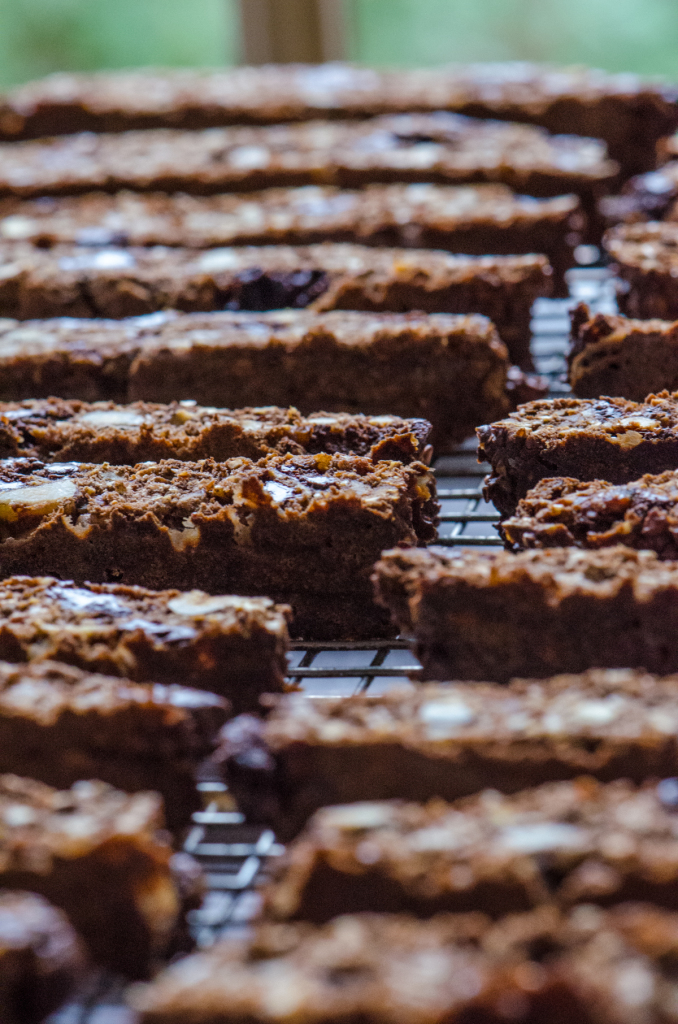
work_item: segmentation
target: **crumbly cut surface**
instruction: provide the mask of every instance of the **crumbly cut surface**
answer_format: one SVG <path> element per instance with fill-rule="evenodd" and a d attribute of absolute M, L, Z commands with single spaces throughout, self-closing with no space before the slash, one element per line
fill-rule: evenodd
<path fill-rule="evenodd" d="M 162 804 L 158 793 L 140 793 L 128 795 L 98 781 L 80 781 L 68 790 L 59 791 L 36 781 L 5 774 L 0 777 L 0 817 L 3 823 L 0 846 L 3 887 L 30 890 L 44 896 L 65 912 L 84 941 L 94 962 L 135 977 L 147 976 L 152 962 L 163 952 L 174 930 L 179 910 L 178 896 L 170 869 L 171 850 L 156 833 L 162 822 Z"/>
<path fill-rule="evenodd" d="M 470 679 L 506 682 L 516 676 L 545 678 L 558 672 L 580 672 L 592 667 L 643 667 L 652 672 L 666 674 L 678 671 L 678 658 L 667 639 L 678 626 L 675 609 L 678 584 L 678 562 L 660 562 L 654 551 L 635 551 L 621 544 L 598 551 L 570 547 L 523 551 L 518 554 L 467 549 L 452 553 L 434 547 L 414 554 L 399 549 L 384 553 L 373 575 L 377 600 L 389 608 L 399 627 L 413 638 L 414 650 L 422 663 L 425 679 Z"/>
<path fill-rule="evenodd" d="M 171 583 L 187 590 L 198 588 L 220 595 L 236 589 L 242 593 L 267 593 L 294 606 L 294 629 L 331 636 L 331 630 L 387 629 L 387 619 L 372 603 L 368 577 L 373 563 L 387 543 L 420 544 L 435 538 L 438 509 L 433 474 L 421 463 L 373 462 L 362 457 L 322 454 L 311 456 L 270 456 L 256 463 L 244 458 L 226 461 L 140 463 L 135 467 L 65 463 L 46 464 L 30 459 L 10 459 L 0 463 L 0 566 L 4 576 L 17 572 L 50 573 L 66 579 L 127 582 L 161 589 Z M 336 541 L 343 534 L 351 533 L 350 550 Z M 353 613 L 339 613 L 350 593 Z"/>
<path fill-rule="evenodd" d="M 187 685 L 226 696 L 235 710 L 257 710 L 260 693 L 281 691 L 284 681 L 288 640 L 287 623 L 289 609 L 264 598 L 210 595 L 198 590 L 183 592 L 175 589 L 160 591 L 122 585 L 81 583 L 47 577 L 14 576 L 0 582 L 0 658 L 14 662 L 61 661 L 87 671 L 165 685 Z"/>
<path fill-rule="evenodd" d="M 620 312 L 628 316 L 643 319 L 657 318 L 674 321 L 678 315 L 678 286 L 676 279 L 678 264 L 678 224 L 668 221 L 651 221 L 646 223 L 621 224 L 606 233 L 604 241 L 605 248 L 614 262 L 616 272 L 624 286 L 619 290 L 618 301 Z"/>
<path fill-rule="evenodd" d="M 669 471 L 658 476 L 646 475 L 627 485 L 613 485 L 601 480 L 583 482 L 569 478 L 543 479 L 519 504 L 515 515 L 502 523 L 500 531 L 507 545 L 513 549 L 557 547 L 573 545 L 585 548 L 602 548 L 621 543 L 629 547 L 656 551 L 660 559 L 678 560 L 678 545 L 675 534 L 678 517 L 678 472 Z"/>
<path fill-rule="evenodd" d="M 127 187 L 137 191 L 162 190 L 203 194 L 211 192 L 247 190 L 270 186 L 296 186 L 321 181 L 347 187 L 388 180 L 437 181 L 442 183 L 501 182 L 529 193 L 557 195 L 572 191 L 592 195 L 610 189 L 618 174 L 618 165 L 608 159 L 605 143 L 572 135 L 553 136 L 534 126 L 473 119 L 445 112 L 425 114 L 399 114 L 358 121 L 324 121 L 257 127 L 214 128 L 197 132 L 163 129 L 117 134 L 84 134 L 15 143 L 0 143 L 0 193 L 22 196 L 72 194 L 98 188 L 109 191 Z"/>
<path fill-rule="evenodd" d="M 603 781 L 669 776 L 678 772 L 678 747 L 670 738 L 678 722 L 678 677 L 654 677 L 642 671 L 619 669 L 553 677 L 547 681 L 513 680 L 507 687 L 490 683 L 429 683 L 380 695 L 319 699 L 293 693 L 268 702 L 273 707 L 265 719 L 239 715 L 224 727 L 217 759 L 224 763 L 229 788 L 247 819 L 272 826 L 281 842 L 292 838 L 320 806 L 396 798 L 421 801 L 436 797 L 453 800 L 489 787 L 508 794 L 550 780 L 574 778 L 585 772 Z"/>
<path fill-rule="evenodd" d="M 275 916 L 322 922 L 343 911 L 409 912 L 424 918 L 443 911 L 479 910 L 496 917 L 553 901 L 565 906 L 580 903 L 618 903 L 630 898 L 647 900 L 672 909 L 675 905 L 675 881 L 678 870 L 678 828 L 675 780 L 648 783 L 638 789 L 623 779 L 603 785 L 586 776 L 574 781 L 550 783 L 508 797 L 492 789 L 454 803 L 365 802 L 319 809 L 302 834 L 287 849 L 265 894 L 267 910 Z"/>
<path fill-rule="evenodd" d="M 485 481 L 485 498 L 494 503 L 503 516 L 512 515 L 520 499 L 544 477 L 566 476 L 582 480 L 604 479 L 616 484 L 632 481 L 646 473 L 658 473 L 678 467 L 678 397 L 662 391 L 639 403 L 619 398 L 577 399 L 567 398 L 530 402 L 501 421 L 477 428 L 479 442 L 478 457 L 491 463 L 491 471 Z"/>
<path fill-rule="evenodd" d="M 295 408 L 263 407 L 233 410 L 200 407 L 192 399 L 167 405 L 138 402 L 128 406 L 108 402 L 92 403 L 49 399 L 0 404 L 0 456 L 5 457 L 30 456 L 54 462 L 74 461 L 125 464 L 173 458 L 192 462 L 209 456 L 220 462 L 239 455 L 256 459 L 269 454 L 333 452 L 399 459 L 407 463 L 423 456 L 431 426 L 425 420 L 403 420 L 397 417 L 368 417 L 359 415 L 318 413 L 304 418 Z"/>
<path fill-rule="evenodd" d="M 65 915 L 39 896 L 26 892 L 3 890 L 0 894 L 0 1001 L 3 1024 L 39 1024 L 67 1000 L 84 974 L 85 958 L 81 943 Z"/>
<path fill-rule="evenodd" d="M 46 661 L 20 666 L 0 661 L 0 771 L 29 777 L 63 790 L 83 778 L 96 778 L 126 792 L 157 790 L 164 799 L 166 820 L 171 831 L 180 833 L 190 825 L 192 812 L 202 809 L 195 783 L 198 765 L 213 752 L 218 730 L 230 715 L 227 702 L 210 693 L 181 686 L 142 685 L 104 675 L 90 674 L 64 663 Z"/>
<path fill-rule="evenodd" d="M 600 313 L 592 315 L 587 305 L 581 304 L 572 313 L 572 342 L 568 358 L 569 366 L 568 376 L 574 395 L 585 398 L 596 398 L 600 395 L 620 396 L 642 403 L 647 396 L 664 390 L 675 391 L 678 386 L 678 323 L 659 320 L 640 320 Z"/>

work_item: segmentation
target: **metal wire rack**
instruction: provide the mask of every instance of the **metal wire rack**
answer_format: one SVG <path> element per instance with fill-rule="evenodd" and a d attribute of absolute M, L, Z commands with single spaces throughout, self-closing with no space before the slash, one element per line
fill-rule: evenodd
<path fill-rule="evenodd" d="M 284 852 L 269 829 L 246 825 L 221 781 L 208 779 L 200 783 L 206 809 L 196 815 L 184 849 L 200 861 L 206 873 L 208 892 L 201 909 L 191 913 L 191 923 L 198 946 L 207 947 L 222 935 L 244 929 L 260 906 L 254 884 L 265 874 L 267 860 Z M 346 696 L 367 691 L 376 695 L 396 685 L 409 685 L 419 666 L 404 642 L 397 640 L 368 642 L 296 643 L 289 660 L 289 677 L 311 697 Z M 435 468 L 442 511 L 438 545 L 500 547 L 492 525 L 498 518 L 496 510 L 482 499 L 482 480 L 488 467 L 477 463 L 473 438 L 451 455 L 436 460 Z M 570 300 L 538 299 L 534 306 L 532 350 L 537 371 L 549 379 L 552 397 L 567 394 L 565 354 L 569 327 L 568 310 L 576 301 L 586 301 L 594 311 L 614 312 L 614 282 L 605 268 L 585 268 L 569 271 Z M 49 1024 L 132 1024 L 134 1016 L 124 1007 L 120 980 L 98 974 L 77 1002 L 50 1018 Z"/>

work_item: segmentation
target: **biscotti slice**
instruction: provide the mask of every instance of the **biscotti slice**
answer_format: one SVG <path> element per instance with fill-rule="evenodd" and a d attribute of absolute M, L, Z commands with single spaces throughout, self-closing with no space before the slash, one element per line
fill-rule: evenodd
<path fill-rule="evenodd" d="M 638 898 L 674 910 L 678 905 L 677 780 L 647 783 L 638 789 L 624 779 L 604 785 L 585 775 L 576 780 L 548 783 L 508 797 L 492 789 L 450 804 L 437 799 L 426 804 L 397 801 L 352 803 L 319 809 L 274 868 L 273 879 L 264 892 L 265 908 L 272 917 L 324 922 L 339 914 L 365 911 L 413 914 L 425 918 L 443 912 L 481 911 L 496 918 L 552 901 L 566 906 L 581 902 L 607 904 Z"/>
<path fill-rule="evenodd" d="M 168 828 L 179 834 L 189 826 L 192 813 L 202 808 L 196 785 L 196 774 L 199 764 L 213 752 L 219 727 L 228 719 L 228 703 L 215 695 L 181 686 L 141 685 L 122 679 L 88 673 L 63 663 L 46 661 L 27 665 L 13 665 L 0 661 L 0 771 L 32 778 L 63 790 L 81 779 L 96 778 L 128 793 L 155 790 L 163 796 Z"/>
<path fill-rule="evenodd" d="M 481 313 L 493 320 L 515 363 L 531 367 L 529 349 L 531 308 L 534 300 L 552 290 L 552 270 L 545 256 L 531 254 L 512 256 L 464 256 L 433 250 L 386 249 L 329 242 L 307 247 L 263 246 L 220 248 L 201 253 L 184 247 L 82 247 L 89 231 L 85 198 L 58 202 L 84 205 L 83 213 L 56 210 L 46 218 L 43 201 L 19 204 L 19 211 L 9 216 L 0 213 L 0 235 L 23 234 L 28 241 L 0 243 L 0 259 L 6 262 L 0 293 L 0 304 L 5 316 L 26 319 L 63 316 L 119 318 L 144 315 L 169 308 L 189 312 L 227 309 L 260 311 L 280 308 L 353 309 L 371 312 Z M 189 217 L 184 242 L 191 241 Z M 172 197 L 179 205 L 184 197 Z M 137 204 L 151 201 L 135 198 Z M 103 199 L 110 206 L 111 196 Z"/>
<path fill-rule="evenodd" d="M 80 583 L 48 577 L 15 576 L 0 582 L 0 659 L 13 662 L 61 661 L 86 671 L 165 685 L 186 685 L 225 696 L 234 711 L 258 711 L 260 694 L 282 691 L 286 667 L 288 609 L 267 599 L 207 594 L 198 590 L 184 592 L 174 589 L 157 591 L 126 585 Z M 48 476 L 39 487 L 44 487 L 55 481 L 68 482 L 68 478 Z M 4 516 L 13 514 L 10 506 L 4 505 Z M 55 495 L 55 511 L 59 506 L 59 496 Z M 42 511 L 48 514 L 48 501 Z M 30 514 L 30 504 L 23 509 Z"/>
<path fill-rule="evenodd" d="M 266 595 L 293 605 L 293 632 L 310 639 L 360 638 L 392 635 L 388 614 L 372 603 L 370 568 L 385 546 L 422 544 L 435 538 L 438 509 L 433 474 L 423 463 L 376 462 L 360 456 L 322 454 L 298 456 L 270 456 L 255 462 L 242 458 L 220 463 L 214 461 L 142 463 L 132 467 L 73 463 L 44 463 L 26 458 L 0 461 L 0 574 L 5 577 L 20 572 L 84 581 L 125 583 L 162 589 L 173 585 L 187 591 L 197 588 L 216 594 Z M 220 596 L 212 600 L 201 594 L 169 599 L 167 607 L 184 616 L 228 608 L 233 598 Z M 209 672 L 222 672 L 210 659 Z M 261 613 L 260 601 L 251 606 Z"/>
<path fill-rule="evenodd" d="M 41 897 L 31 893 L 6 890 L 0 892 L 0 1018 L 4 1024 L 40 1024 L 72 995 L 85 973 L 86 960 L 82 944 L 64 914 Z"/>
<path fill-rule="evenodd" d="M 15 143 L 0 143 L 0 193 L 25 197 L 75 194 L 97 188 L 112 192 L 121 189 L 205 194 L 324 183 L 353 188 L 380 182 L 402 181 L 450 184 L 499 182 L 533 195 L 579 194 L 587 208 L 593 211 L 595 199 L 613 189 L 620 167 L 608 158 L 606 145 L 598 140 L 570 135 L 551 136 L 540 127 L 473 118 L 442 112 L 387 115 L 361 121 L 313 121 L 309 123 L 187 131 L 173 129 L 136 131 L 119 134 L 82 134 Z"/>
<path fill-rule="evenodd" d="M 645 473 L 658 473 L 678 468 L 678 395 L 662 392 L 638 403 L 619 398 L 581 399 L 566 398 L 530 402 L 504 420 L 479 427 L 477 433 L 479 439 L 478 458 L 491 464 L 491 472 L 485 479 L 485 500 L 492 501 L 503 517 L 513 515 L 519 501 L 543 478 L 561 476 L 584 480 L 603 479 L 615 484 L 636 480 Z"/>
<path fill-rule="evenodd" d="M 674 733 L 678 720 L 678 676 L 658 678 L 643 671 L 623 670 L 592 670 L 581 675 L 559 676 L 545 681 L 513 680 L 508 687 L 490 683 L 425 684 L 376 696 L 360 695 L 344 698 L 310 698 L 297 693 L 270 700 L 268 717 L 239 716 L 223 727 L 217 760 L 223 764 L 228 787 L 248 821 L 266 823 L 284 843 L 296 835 L 313 812 L 322 806 L 396 798 L 425 801 L 436 796 L 450 801 L 490 787 L 509 794 L 546 781 L 574 778 L 585 772 L 603 781 L 629 777 L 635 781 L 678 774 L 678 745 Z"/>
<path fill-rule="evenodd" d="M 545 253 L 554 268 L 554 284 L 560 296 L 569 295 L 563 273 L 574 263 L 573 250 L 581 239 L 584 222 L 578 198 L 572 195 L 541 199 L 519 195 L 502 185 L 441 186 L 429 183 L 369 186 L 356 192 L 318 184 L 288 189 L 269 189 L 256 193 L 197 196 L 123 192 L 114 195 L 92 191 L 77 197 L 42 197 L 36 201 L 0 200 L 0 237 L 17 245 L 27 241 L 50 247 L 62 243 L 104 248 L 104 255 L 81 253 L 80 272 L 96 270 L 101 281 L 104 269 L 124 271 L 126 257 L 117 250 L 119 246 L 163 246 L 186 247 L 304 245 L 327 242 L 437 250 L 480 255 L 495 254 Z M 202 264 L 202 286 L 205 297 L 210 294 L 210 273 L 237 266 L 239 258 L 215 254 Z M 319 285 L 317 277 L 298 285 L 283 282 L 296 301 Z M 165 291 L 176 293 L 180 269 L 166 277 Z M 157 268 L 166 254 L 146 255 L 145 266 Z M 78 270 L 77 254 L 64 253 L 67 268 Z M 138 303 L 148 290 L 136 286 Z M 16 277 L 14 266 L 3 271 Z M 134 266 L 130 261 L 127 272 L 133 276 Z M 241 302 L 241 289 L 232 298 Z M 6 286 L 3 301 L 12 293 Z M 134 296 L 126 295 L 125 302 L 132 303 Z"/>
<path fill-rule="evenodd" d="M 579 397 L 596 398 L 600 395 L 619 396 L 642 403 L 648 395 L 666 390 L 675 391 L 678 387 L 678 323 L 659 320 L 635 320 L 620 316 L 600 313 L 593 315 L 584 303 L 571 312 L 572 326 L 572 341 L 568 359 L 569 368 L 568 377 L 573 393 Z"/>
<path fill-rule="evenodd" d="M 660 318 L 666 320 L 672 320 L 678 318 L 678 224 L 666 221 L 651 221 L 646 223 L 621 224 L 607 232 L 604 239 L 604 245 L 613 262 L 616 275 L 621 279 L 622 285 L 618 290 L 618 306 L 622 314 L 640 319 Z"/>
<path fill-rule="evenodd" d="M 195 402 L 217 408 L 199 415 L 218 423 L 218 409 L 270 406 L 294 406 L 307 416 L 322 410 L 370 415 L 360 421 L 378 447 L 401 419 L 419 422 L 405 433 L 421 434 L 423 416 L 434 425 L 430 440 L 441 453 L 472 434 L 477 423 L 505 415 L 527 384 L 530 396 L 541 394 L 543 381 L 509 366 L 506 350 L 490 321 L 480 316 L 295 311 L 285 310 L 274 313 L 155 314 L 123 321 L 62 319 L 22 323 L 0 320 L 0 399 L 11 402 L 52 396 L 89 401 Z M 333 415 L 318 415 L 312 433 L 334 450 L 333 436 L 347 420 Z M 408 442 L 394 445 L 392 455 L 400 459 L 413 450 Z M 244 443 L 240 454 L 255 454 L 242 431 L 236 433 Z M 178 414 L 187 424 L 193 406 L 183 404 Z M 260 412 L 247 417 L 253 422 L 267 414 Z M 149 437 L 147 429 L 137 425 L 138 434 Z"/>
<path fill-rule="evenodd" d="M 509 61 L 390 71 L 333 63 L 322 65 L 293 64 L 230 68 L 216 71 L 146 69 L 130 71 L 54 74 L 13 88 L 4 95 L 0 109 L 0 133 L 11 140 L 83 131 L 108 132 L 161 127 L 195 129 L 234 124 L 261 124 L 322 118 L 359 117 L 388 113 L 448 110 L 472 116 L 538 124 L 553 132 L 598 137 L 607 142 L 613 158 L 621 162 L 626 175 L 654 168 L 656 142 L 678 127 L 675 87 L 653 80 L 580 67 L 561 67 Z"/>
<path fill-rule="evenodd" d="M 53 399 L 0 403 L 0 458 L 28 456 L 51 462 L 75 461 L 126 464 L 172 458 L 190 462 L 209 457 L 221 461 L 240 456 L 256 459 L 269 454 L 315 454 L 321 452 L 366 455 L 377 461 L 383 458 L 406 462 L 430 456 L 429 437 L 432 425 L 421 419 L 404 420 L 394 416 L 367 417 L 362 415 L 317 413 L 305 418 L 294 408 L 263 407 L 232 410 L 198 406 L 192 399 L 166 405 L 138 402 L 121 406 L 111 402 L 90 403 Z"/>
<path fill-rule="evenodd" d="M 654 551 L 635 551 L 622 545 L 596 551 L 562 548 L 519 552 L 433 549 L 417 552 L 412 560 L 404 549 L 385 552 L 374 573 L 377 598 L 389 608 L 401 630 L 412 636 L 414 649 L 423 666 L 423 678 L 434 680 L 468 679 L 507 682 L 514 677 L 547 677 L 560 672 L 580 672 L 593 667 L 641 667 L 661 675 L 678 671 L 678 650 L 671 639 L 678 626 L 678 563 L 659 561 Z"/>
<path fill-rule="evenodd" d="M 292 1001 L 299 1018 L 312 1024 L 357 1019 L 373 1024 L 394 1024 L 405 1019 L 421 1024 L 468 1021 L 567 1024 L 568 1020 L 593 1024 L 672 1024 L 676 1019 L 675 1006 L 678 996 L 674 966 L 678 948 L 678 914 L 648 904 L 627 903 L 605 910 L 589 903 L 565 912 L 546 906 L 491 922 L 482 914 L 444 914 L 424 922 L 404 915 L 371 914 L 345 915 L 324 925 L 262 923 L 246 938 L 228 938 L 163 971 L 150 985 L 134 985 L 127 998 L 140 1013 L 142 1024 L 225 1024 L 245 1019 L 264 1022 L 279 1020 L 277 1008 Z"/>
<path fill-rule="evenodd" d="M 550 478 L 543 480 L 519 503 L 515 514 L 500 525 L 500 534 L 508 546 L 514 550 L 570 546 L 595 549 L 621 544 L 631 548 L 652 550 L 663 560 L 678 560 L 678 541 L 676 535 L 678 520 L 678 471 L 668 471 L 656 476 L 648 474 L 633 482 L 623 485 L 614 485 L 602 480 L 584 482 L 568 478 Z"/>
<path fill-rule="evenodd" d="M 80 781 L 68 790 L 56 790 L 42 783 L 12 775 L 0 775 L 0 813 L 4 825 L 0 839 L 0 884 L 6 889 L 24 889 L 38 893 L 63 910 L 85 942 L 95 963 L 134 978 L 148 976 L 152 966 L 168 947 L 180 910 L 179 894 L 171 873 L 171 848 L 159 834 L 163 824 L 162 803 L 159 794 L 147 792 L 128 795 L 98 781 Z"/>
<path fill-rule="evenodd" d="M 145 340 L 130 370 L 129 399 L 164 403 L 178 397 L 195 400 L 204 405 L 226 406 L 293 405 L 307 415 L 320 409 L 377 415 L 427 418 L 432 425 L 431 443 L 438 454 L 450 450 L 493 410 L 511 408 L 507 354 L 493 325 L 484 317 L 470 316 L 344 312 L 281 311 L 276 313 L 217 313 L 169 321 L 153 341 Z"/>

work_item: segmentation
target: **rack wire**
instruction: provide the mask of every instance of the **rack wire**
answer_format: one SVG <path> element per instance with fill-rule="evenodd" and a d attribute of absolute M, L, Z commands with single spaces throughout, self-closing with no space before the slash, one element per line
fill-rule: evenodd
<path fill-rule="evenodd" d="M 208 891 L 201 909 L 191 912 L 191 924 L 198 947 L 207 947 L 221 936 L 245 929 L 257 912 L 259 902 L 255 887 L 265 874 L 267 861 L 283 852 L 271 830 L 245 824 L 221 781 L 209 778 L 200 783 L 206 809 L 197 813 L 183 849 L 200 861 L 206 874 Z M 377 640 L 369 642 L 295 643 L 290 655 L 288 676 L 310 697 L 345 696 L 367 692 L 374 696 L 395 686 L 410 685 L 421 666 L 402 640 Z M 435 468 L 442 515 L 437 545 L 501 547 L 492 525 L 499 518 L 493 506 L 482 500 L 482 480 L 489 467 L 477 463 L 475 441 L 471 438 L 452 454 L 436 460 Z M 567 310 L 578 301 L 586 301 L 594 311 L 615 312 L 614 282 L 606 268 L 582 268 L 569 271 L 570 300 L 538 299 L 533 309 L 532 350 L 537 371 L 549 380 L 551 397 L 566 395 L 569 391 L 565 378 L 569 323 Z M 101 973 L 92 979 L 78 1001 L 50 1018 L 49 1024 L 133 1024 L 134 1016 L 123 1006 L 121 981 Z"/>

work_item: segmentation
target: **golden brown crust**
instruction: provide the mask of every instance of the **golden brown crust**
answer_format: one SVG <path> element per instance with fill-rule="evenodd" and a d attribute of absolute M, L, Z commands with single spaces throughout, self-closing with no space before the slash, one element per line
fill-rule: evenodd
<path fill-rule="evenodd" d="M 201 805 L 195 783 L 199 765 L 214 749 L 218 729 L 229 717 L 228 703 L 214 695 L 182 686 L 140 685 L 127 680 L 87 673 L 63 663 L 42 661 L 25 666 L 0 662 L 0 771 L 29 777 L 63 790 L 83 778 L 96 778 L 128 793 L 155 790 L 163 796 L 168 827 L 180 837 Z"/>
<path fill-rule="evenodd" d="M 609 190 L 620 172 L 617 163 L 608 159 L 605 143 L 572 135 L 555 137 L 534 126 L 473 119 L 445 112 L 425 114 L 395 114 L 362 121 L 312 122 L 259 127 L 215 128 L 200 132 L 159 129 L 119 134 L 79 135 L 15 143 L 0 143 L 0 193 L 21 196 L 76 194 L 96 188 L 111 192 L 124 187 L 139 191 L 177 191 L 198 194 L 314 184 L 319 181 L 350 188 L 376 182 L 417 181 L 448 183 L 499 182 L 530 194 L 557 195 L 575 192 L 590 199 Z"/>
<path fill-rule="evenodd" d="M 12 401 L 57 395 L 65 399 L 164 402 L 182 399 L 221 409 L 268 406 L 294 406 L 309 415 L 322 410 L 370 414 L 370 431 L 381 423 L 387 435 L 394 416 L 411 421 L 426 415 L 435 429 L 430 441 L 444 452 L 472 433 L 479 420 L 504 415 L 511 405 L 517 382 L 512 372 L 510 381 L 507 352 L 494 327 L 485 317 L 475 315 L 374 313 L 338 310 L 322 314 L 303 309 L 263 313 L 217 312 L 182 316 L 169 312 L 120 321 L 90 319 L 56 319 L 30 322 L 0 321 L 0 398 Z M 327 437 L 329 451 L 337 447 Z"/>
<path fill-rule="evenodd" d="M 612 75 L 595 69 L 555 67 L 524 62 L 470 64 L 411 70 L 383 71 L 341 64 L 243 67 L 213 72 L 181 70 L 164 71 L 148 70 L 90 74 L 58 74 L 16 87 L 5 95 L 0 112 L 0 130 L 10 139 L 83 131 L 114 131 L 165 126 L 196 129 L 215 125 L 307 120 L 311 118 L 361 117 L 392 112 L 451 110 L 484 118 L 499 118 L 543 125 L 550 130 L 606 139 L 614 158 L 622 162 L 626 175 L 655 167 L 655 142 L 678 127 L 674 88 L 630 74 Z"/>
<path fill-rule="evenodd" d="M 201 591 L 149 590 L 137 586 L 82 584 L 46 577 L 15 576 L 0 583 L 0 658 L 17 662 L 62 661 L 90 672 L 167 685 L 189 685 L 226 696 L 234 710 L 257 710 L 262 692 L 279 692 L 284 684 L 288 641 L 287 620 L 290 610 L 265 598 L 246 598 L 229 595 L 210 596 Z"/>
<path fill-rule="evenodd" d="M 430 426 L 425 420 L 320 413 L 304 418 L 295 408 L 263 407 L 232 410 L 202 407 L 192 400 L 163 404 L 140 402 L 122 406 L 112 402 L 89 403 L 51 398 L 46 400 L 0 403 L 0 457 L 29 456 L 53 462 L 75 461 L 126 464 L 170 458 L 191 461 L 212 457 L 218 462 L 241 456 L 256 459 L 269 454 L 333 452 L 371 456 L 377 460 L 385 457 L 408 462 L 421 458 L 429 438 Z"/>

